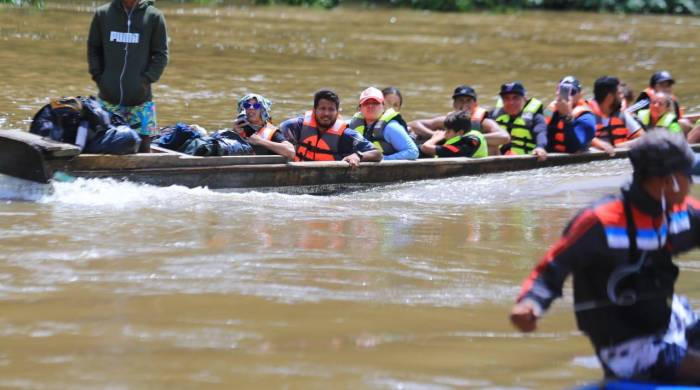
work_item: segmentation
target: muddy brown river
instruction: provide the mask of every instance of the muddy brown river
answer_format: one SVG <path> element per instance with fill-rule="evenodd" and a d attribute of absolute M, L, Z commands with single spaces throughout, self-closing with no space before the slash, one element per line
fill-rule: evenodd
<path fill-rule="evenodd" d="M 623 184 L 631 170 L 624 160 L 558 168 L 401 184 L 324 197 L 251 192 L 233 193 L 177 187 L 161 188 L 106 179 L 14 188 L 25 200 L 0 202 L 0 388 L 43 389 L 561 389 L 598 380 L 602 375 L 588 342 L 575 328 L 569 287 L 542 322 L 538 332 L 524 337 L 510 326 L 507 315 L 523 279 L 577 210 Z M 688 17 L 603 15 L 576 13 L 458 14 L 344 7 L 329 11 L 305 8 L 206 6 L 159 3 L 166 15 L 171 41 L 171 62 L 154 90 L 161 125 L 183 121 L 214 129 L 230 126 L 236 98 L 248 91 L 263 93 L 274 101 L 273 116 L 276 123 L 311 108 L 313 91 L 326 85 L 339 91 L 345 114 L 352 114 L 360 91 L 370 85 L 399 87 L 404 94 L 404 116 L 413 119 L 448 112 L 452 89 L 463 82 L 476 87 L 482 105 L 493 106 L 500 83 L 521 79 L 532 95 L 547 101 L 553 98 L 556 81 L 568 74 L 577 75 L 590 95 L 593 79 L 602 74 L 617 75 L 640 91 L 656 69 L 669 69 L 678 81 L 675 92 L 688 111 L 700 110 L 698 55 L 700 19 Z M 0 129 L 26 129 L 34 113 L 53 96 L 96 94 L 86 69 L 86 38 L 94 3 L 49 1 L 44 9 L 0 7 Z M 700 251 L 682 256 L 678 290 L 700 308 Z"/>

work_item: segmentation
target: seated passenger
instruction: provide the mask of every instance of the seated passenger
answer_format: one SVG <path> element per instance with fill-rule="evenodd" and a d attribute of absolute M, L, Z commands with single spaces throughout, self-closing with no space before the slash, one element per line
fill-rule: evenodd
<path fill-rule="evenodd" d="M 499 155 L 499 146 L 507 143 L 510 138 L 507 132 L 503 131 L 496 122 L 489 118 L 488 111 L 482 107 L 478 105 L 476 91 L 468 85 L 460 85 L 454 91 L 452 96 L 453 102 L 453 112 L 468 110 L 471 112 L 471 130 L 476 130 L 481 132 L 484 136 L 488 144 L 489 154 L 494 155 Z M 445 128 L 444 123 L 446 115 L 442 115 L 429 119 L 422 119 L 409 122 L 409 129 L 415 133 L 419 139 L 428 139 L 433 136 L 434 132 Z"/>
<path fill-rule="evenodd" d="M 546 152 L 565 153 L 578 153 L 587 151 L 592 140 L 595 135 L 595 117 L 592 113 L 586 101 L 582 97 L 582 88 L 580 82 L 572 76 L 567 76 L 560 81 L 557 91 L 557 99 L 549 105 L 553 115 L 548 119 L 547 136 L 548 137 Z"/>
<path fill-rule="evenodd" d="M 239 114 L 234 122 L 233 129 L 246 141 L 251 145 L 255 155 L 268 155 L 277 154 L 286 157 L 290 160 L 294 158 L 294 147 L 274 125 L 270 122 L 271 118 L 271 101 L 261 95 L 255 94 L 247 94 L 240 99 L 237 104 L 237 111 Z"/>
<path fill-rule="evenodd" d="M 644 134 L 642 126 L 626 111 L 621 111 L 622 101 L 619 87 L 620 83 L 618 77 L 602 76 L 595 81 L 594 88 L 594 100 L 588 102 L 589 106 L 596 118 L 596 134 L 591 143 L 591 146 L 604 151 L 611 155 L 615 153 L 614 148 L 629 147 L 634 140 Z"/>
<path fill-rule="evenodd" d="M 687 119 L 683 118 L 683 112 L 676 98 L 673 94 L 673 85 L 676 83 L 669 71 L 662 70 L 654 73 L 650 78 L 649 87 L 640 93 L 635 104 L 629 108 L 630 112 L 635 113 L 640 110 L 649 108 L 650 105 L 655 94 L 661 92 L 668 94 L 673 99 L 673 111 L 682 129 L 686 133 L 692 128 L 692 124 Z"/>
<path fill-rule="evenodd" d="M 334 91 L 323 89 L 316 92 L 314 96 L 314 108 L 303 116 L 286 120 L 280 125 L 280 129 L 288 140 L 294 144 L 296 149 L 294 161 L 346 161 L 351 167 L 359 166 L 362 161 L 369 162 L 378 162 L 382 160 L 382 153 L 355 131 L 347 128 L 347 124 L 339 116 L 339 97 Z"/>
<path fill-rule="evenodd" d="M 414 160 L 418 158 L 418 148 L 409 135 L 406 123 L 398 112 L 391 108 L 384 109 L 384 95 L 378 88 L 370 87 L 361 93 L 359 103 L 360 112 L 356 113 L 351 120 L 347 127 L 356 131 L 383 153 L 385 160 Z"/>
<path fill-rule="evenodd" d="M 434 135 L 427 141 L 421 145 L 421 150 L 425 155 L 437 157 L 475 157 L 473 158 L 485 157 L 489 154 L 485 139 L 483 134 L 478 131 L 471 129 L 471 114 L 469 110 L 450 113 L 444 120 L 445 131 L 435 131 Z"/>
<path fill-rule="evenodd" d="M 402 95 L 398 88 L 390 86 L 383 89 L 382 93 L 384 97 L 384 103 L 386 107 L 393 108 L 397 112 L 401 112 L 403 101 Z"/>
<path fill-rule="evenodd" d="M 507 131 L 510 136 L 510 143 L 501 146 L 501 154 L 520 155 L 526 155 L 531 154 L 537 156 L 538 160 L 545 160 L 547 156 L 546 148 L 547 144 L 547 124 L 543 112 L 543 103 L 536 98 L 526 98 L 526 90 L 520 82 L 510 82 L 502 85 L 499 94 L 502 100 L 502 106 L 494 110 L 490 115 L 503 130 Z"/>
<path fill-rule="evenodd" d="M 634 91 L 630 85 L 624 82 L 620 82 L 620 90 L 622 105 L 621 110 L 627 110 L 628 107 L 632 107 L 635 101 Z"/>
<path fill-rule="evenodd" d="M 682 133 L 682 130 L 677 120 L 677 118 L 673 110 L 673 100 L 671 96 L 663 92 L 657 92 L 651 99 L 651 104 L 648 108 L 637 111 L 636 117 L 646 130 L 649 130 L 653 128 L 664 128 L 671 132 L 678 133 Z"/>

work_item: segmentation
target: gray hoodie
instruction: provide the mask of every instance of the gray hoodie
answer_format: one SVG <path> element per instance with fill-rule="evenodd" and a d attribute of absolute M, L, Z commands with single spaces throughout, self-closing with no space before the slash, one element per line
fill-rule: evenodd
<path fill-rule="evenodd" d="M 97 83 L 100 98 L 112 104 L 118 104 L 126 106 L 136 106 L 152 99 L 151 84 L 159 79 L 168 61 L 168 52 L 167 31 L 163 14 L 153 6 L 153 0 L 141 0 L 129 11 L 125 10 L 121 0 L 113 1 L 97 8 L 91 25 L 88 40 L 88 57 L 89 71 L 93 80 Z"/>

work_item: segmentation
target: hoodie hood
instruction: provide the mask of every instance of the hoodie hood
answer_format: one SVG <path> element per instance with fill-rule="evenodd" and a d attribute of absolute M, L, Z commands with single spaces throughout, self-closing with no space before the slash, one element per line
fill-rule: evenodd
<path fill-rule="evenodd" d="M 138 0 L 134 7 L 134 10 L 144 9 L 155 4 L 155 0 Z M 113 0 L 112 2 L 112 6 L 117 6 L 115 7 L 123 8 L 123 0 Z"/>

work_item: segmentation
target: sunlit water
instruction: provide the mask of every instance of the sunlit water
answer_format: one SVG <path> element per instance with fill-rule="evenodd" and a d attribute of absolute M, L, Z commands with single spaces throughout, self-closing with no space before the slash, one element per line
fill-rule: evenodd
<path fill-rule="evenodd" d="M 512 329 L 506 317 L 523 279 L 577 210 L 604 194 L 614 192 L 630 173 L 626 161 L 606 161 L 586 165 L 391 185 L 326 197 L 251 192 L 233 193 L 178 187 L 161 188 L 111 180 L 80 180 L 41 186 L 0 177 L 0 199 L 14 199 L 0 204 L 0 387 L 35 389 L 295 388 L 449 389 L 454 388 L 562 389 L 602 377 L 587 340 L 575 331 L 569 289 L 544 320 L 537 334 L 523 336 Z M 211 129 L 225 126 L 233 114 L 233 100 L 247 89 L 263 92 L 275 100 L 275 118 L 283 119 L 309 108 L 312 92 L 323 85 L 336 87 L 351 113 L 354 98 L 365 85 L 398 85 L 404 92 L 408 119 L 448 111 L 451 88 L 464 82 L 476 85 L 486 105 L 493 102 L 499 83 L 518 77 L 534 94 L 546 100 L 560 76 L 574 72 L 588 85 L 601 73 L 617 74 L 641 88 L 655 68 L 669 68 L 678 79 L 677 94 L 690 109 L 700 106 L 695 54 L 700 23 L 693 18 L 537 13 L 509 15 L 461 15 L 389 10 L 343 9 L 324 11 L 295 8 L 205 8 L 164 5 L 171 34 L 172 62 L 155 90 L 161 123 L 198 122 Z M 51 96 L 94 93 L 85 62 L 85 40 L 92 7 L 50 1 L 46 11 L 0 7 L 0 61 L 1 65 L 0 129 L 26 128 L 31 116 Z M 681 258 L 682 274 L 678 287 L 698 307 L 700 258 L 695 251 Z"/>

